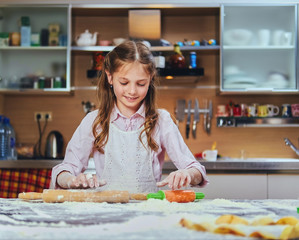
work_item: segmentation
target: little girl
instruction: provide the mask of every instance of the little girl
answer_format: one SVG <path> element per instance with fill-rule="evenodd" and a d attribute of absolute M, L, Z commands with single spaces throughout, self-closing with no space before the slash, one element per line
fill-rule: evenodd
<path fill-rule="evenodd" d="M 168 185 L 171 190 L 189 186 L 189 184 L 203 186 L 208 182 L 205 169 L 194 157 L 184 142 L 178 128 L 167 111 L 156 108 L 156 82 L 155 78 L 156 70 L 152 55 L 149 49 L 141 42 L 126 41 L 126 42 L 114 48 L 105 58 L 100 79 L 98 85 L 98 95 L 99 105 L 98 109 L 87 114 L 76 130 L 67 146 L 64 161 L 53 168 L 51 188 L 90 188 L 99 187 L 104 190 L 127 190 L 131 192 L 156 192 L 159 187 Z M 162 168 L 166 152 L 170 159 L 179 170 L 171 173 L 161 182 Z M 84 174 L 91 154 L 95 163 L 96 175 Z"/>

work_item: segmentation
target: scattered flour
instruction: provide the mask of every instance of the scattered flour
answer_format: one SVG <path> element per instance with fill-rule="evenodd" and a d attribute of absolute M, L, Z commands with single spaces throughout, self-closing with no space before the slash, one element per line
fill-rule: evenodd
<path fill-rule="evenodd" d="M 296 215 L 296 208 L 293 206 L 299 206 L 299 201 L 242 201 L 234 201 L 223 199 L 219 199 L 209 200 L 203 199 L 197 202 L 183 203 L 171 203 L 165 200 L 150 199 L 146 201 L 132 202 L 128 204 L 115 203 L 71 202 L 58 203 L 28 202 L 24 201 L 0 199 L 0 240 L 1 239 L 61 239 L 61 236 L 66 239 L 121 239 L 162 239 L 166 236 L 175 239 L 224 239 L 223 236 L 207 235 L 211 233 L 200 233 L 180 227 L 178 223 L 183 217 L 197 223 L 203 222 L 214 223 L 216 218 L 224 213 L 239 214 L 250 218 L 261 216 L 269 216 L 275 220 L 279 217 L 277 214 L 284 214 L 293 211 Z M 103 221 L 91 222 L 95 219 L 100 216 Z M 125 215 L 121 222 L 117 220 Z M 278 210 L 272 213 L 270 209 Z M 76 224 L 71 224 L 73 219 Z"/>
<path fill-rule="evenodd" d="M 57 200 L 60 200 L 64 198 L 64 196 L 62 195 L 58 195 L 57 198 Z"/>
<path fill-rule="evenodd" d="M 215 199 L 209 202 L 208 204 L 210 207 L 221 206 L 221 207 L 225 206 L 232 207 L 249 208 L 253 208 L 255 207 L 251 204 L 247 202 L 237 202 L 225 199 L 223 199 L 217 198 L 219 199 Z"/>

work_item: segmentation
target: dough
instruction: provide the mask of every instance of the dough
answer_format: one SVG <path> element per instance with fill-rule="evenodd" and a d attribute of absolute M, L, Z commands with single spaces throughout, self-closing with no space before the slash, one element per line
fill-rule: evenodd
<path fill-rule="evenodd" d="M 255 220 L 250 224 L 254 226 L 269 225 L 274 225 L 275 223 L 275 221 L 270 217 L 262 217 L 260 218 L 259 218 Z"/>
<path fill-rule="evenodd" d="M 241 224 L 248 225 L 248 221 L 246 219 L 239 217 L 235 215 L 223 215 L 218 218 L 217 218 L 215 223 L 218 224 Z"/>
<path fill-rule="evenodd" d="M 249 237 L 265 239 L 299 239 L 299 221 L 296 217 L 290 216 L 283 217 L 275 222 L 272 218 L 267 216 L 258 218 L 254 220 L 250 223 L 245 219 L 234 215 L 227 214 L 219 216 L 214 222 L 204 222 L 196 223 L 183 217 L 180 221 L 181 226 L 192 230 L 199 231 L 203 231 L 213 233 L 226 235 L 227 234 L 244 237 Z"/>
<path fill-rule="evenodd" d="M 299 223 L 299 220 L 296 218 L 292 216 L 288 216 L 281 218 L 275 223 L 278 225 L 291 225 L 293 226 Z"/>
<path fill-rule="evenodd" d="M 183 217 L 180 221 L 180 225 L 183 227 L 185 227 L 192 230 L 199 231 L 204 231 L 213 232 L 213 228 L 210 224 L 205 222 L 201 223 L 194 223 L 191 221 L 184 218 Z"/>
<path fill-rule="evenodd" d="M 249 236 L 250 237 L 256 238 L 269 239 L 277 239 L 277 237 L 270 233 L 265 231 L 254 231 L 256 232 L 252 232 Z"/>
<path fill-rule="evenodd" d="M 246 235 L 246 233 L 241 230 L 241 229 L 234 225 L 230 225 L 228 224 L 226 225 L 222 225 L 218 227 L 214 230 L 214 233 L 219 234 L 230 234 L 238 236 L 242 236 L 245 237 Z"/>

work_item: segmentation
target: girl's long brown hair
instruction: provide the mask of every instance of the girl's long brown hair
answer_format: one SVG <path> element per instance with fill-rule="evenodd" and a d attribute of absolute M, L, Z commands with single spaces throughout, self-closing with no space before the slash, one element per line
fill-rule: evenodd
<path fill-rule="evenodd" d="M 156 82 L 155 78 L 156 72 L 153 56 L 147 46 L 140 42 L 126 41 L 116 47 L 109 53 L 106 56 L 103 64 L 102 71 L 97 88 L 97 94 L 99 105 L 98 110 L 98 114 L 93 124 L 93 134 L 95 138 L 94 143 L 94 149 L 97 149 L 100 153 L 104 153 L 103 147 L 106 145 L 109 137 L 109 132 L 110 116 L 113 108 L 116 102 L 116 98 L 112 88 L 111 88 L 105 71 L 109 72 L 112 76 L 123 65 L 137 61 L 143 65 L 145 70 L 151 77 L 149 88 L 146 96 L 144 100 L 145 106 L 145 119 L 144 128 L 139 137 L 139 139 L 142 143 L 141 137 L 144 132 L 146 134 L 148 146 L 154 151 L 158 151 L 158 146 L 152 137 L 152 134 L 156 125 L 158 118 L 156 103 Z"/>

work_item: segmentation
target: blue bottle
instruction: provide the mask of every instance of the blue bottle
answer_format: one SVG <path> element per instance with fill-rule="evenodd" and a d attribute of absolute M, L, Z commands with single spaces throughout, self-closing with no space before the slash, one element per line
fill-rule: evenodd
<path fill-rule="evenodd" d="M 7 141 L 5 127 L 3 121 L 4 116 L 1 116 L 0 114 L 0 160 L 6 160 L 7 158 L 6 150 L 7 148 Z"/>
<path fill-rule="evenodd" d="M 16 142 L 16 138 L 14 129 L 10 123 L 10 119 L 6 117 L 5 117 L 3 121 L 4 127 L 5 127 L 7 142 L 6 155 L 6 159 L 9 160 L 17 160 Z"/>
<path fill-rule="evenodd" d="M 197 67 L 197 57 L 196 52 L 190 52 L 190 64 L 189 68 L 193 69 Z"/>

